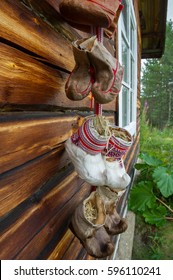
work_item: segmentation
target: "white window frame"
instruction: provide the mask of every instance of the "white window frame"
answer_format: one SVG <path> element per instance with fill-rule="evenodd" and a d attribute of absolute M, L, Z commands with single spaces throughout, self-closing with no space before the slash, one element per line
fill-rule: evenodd
<path fill-rule="evenodd" d="M 131 134 L 131 135 L 135 135 L 136 131 L 136 125 L 137 119 L 136 121 L 137 113 L 137 27 L 135 14 L 132 0 L 125 0 L 121 3 L 126 2 L 127 8 L 127 12 L 128 18 L 127 16 L 128 23 L 126 27 L 130 32 L 131 23 L 132 23 L 134 32 L 133 31 L 133 36 L 134 40 L 133 51 L 130 44 L 130 40 L 131 32 L 126 33 L 125 26 L 124 28 L 123 14 L 123 10 L 119 18 L 118 25 L 118 58 L 120 62 L 125 69 L 123 70 L 127 71 L 128 78 L 128 82 L 125 82 L 123 78 L 121 93 L 120 91 L 119 98 L 119 126 L 124 128 L 128 130 Z M 126 101 L 127 110 L 126 122 L 124 125 L 123 120 L 123 105 L 123 96 L 122 98 L 123 91 L 123 87 L 127 89 L 127 95 L 128 97 Z M 123 58 L 122 49 L 123 39 L 126 44 L 127 44 L 128 48 L 127 60 L 127 64 L 125 67 L 123 64 Z M 131 71 L 131 58 L 133 58 L 134 62 L 133 84 L 132 86 L 130 85 Z M 130 102 L 130 98 L 132 98 L 132 101 L 130 105 Z"/>

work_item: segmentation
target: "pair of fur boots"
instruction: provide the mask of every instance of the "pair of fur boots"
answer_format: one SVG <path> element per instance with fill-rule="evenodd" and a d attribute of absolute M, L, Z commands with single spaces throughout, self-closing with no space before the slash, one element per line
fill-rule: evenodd
<path fill-rule="evenodd" d="M 75 62 L 75 66 L 65 85 L 65 89 L 67 97 L 72 100 L 81 100 L 85 98 L 91 92 L 96 101 L 101 104 L 105 104 L 113 101 L 121 89 L 123 74 L 123 68 L 120 64 L 117 59 L 113 57 L 110 53 L 104 46 L 104 45 L 97 40 L 96 36 L 93 36 L 90 38 L 78 40 L 72 43 L 73 47 L 73 51 Z"/>
<path fill-rule="evenodd" d="M 108 256 L 112 254 L 114 250 L 114 246 L 112 242 L 112 235 L 116 235 L 124 232 L 127 228 L 127 223 L 125 219 L 120 218 L 120 217 L 116 210 L 116 204 L 118 200 L 120 195 L 122 195 L 122 190 L 115 192 L 104 186 L 105 187 L 98 187 L 96 191 L 91 192 L 90 196 L 80 203 L 73 214 L 71 222 L 74 234 L 77 236 L 88 253 L 89 254 L 97 258 L 103 258 Z"/>

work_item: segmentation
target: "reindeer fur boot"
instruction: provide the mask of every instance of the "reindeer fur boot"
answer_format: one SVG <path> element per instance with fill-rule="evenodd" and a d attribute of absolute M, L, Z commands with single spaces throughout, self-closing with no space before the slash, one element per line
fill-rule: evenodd
<path fill-rule="evenodd" d="M 90 51 L 88 51 L 88 55 L 90 62 L 94 69 L 94 83 L 93 83 L 91 91 L 96 101 L 101 104 L 109 103 L 109 102 L 113 101 L 119 92 L 121 88 L 123 75 L 123 68 L 120 64 L 117 59 L 113 57 L 107 49 L 106 49 L 96 38 Z"/>
<path fill-rule="evenodd" d="M 123 232 L 127 229 L 128 226 L 126 221 L 123 217 L 122 219 L 117 212 L 116 207 L 118 201 L 124 192 L 123 190 L 119 189 L 117 189 L 113 191 L 108 187 L 106 186 L 102 186 L 104 187 L 97 187 L 97 194 L 98 192 L 101 198 L 104 202 L 104 204 L 106 212 L 106 217 L 104 226 L 109 235 L 114 235 L 119 234 Z"/>
<path fill-rule="evenodd" d="M 105 218 L 106 216 L 105 211 L 104 204 L 99 194 L 95 192 L 92 192 L 89 197 L 79 204 L 74 213 L 71 221 L 74 233 L 79 239 L 89 254 L 97 258 L 102 258 L 107 256 L 113 253 L 114 247 L 109 236 L 104 227 Z"/>
<path fill-rule="evenodd" d="M 75 23 L 92 26 L 109 27 L 111 23 L 116 15 L 116 11 L 117 11 L 120 4 L 120 0 L 113 0 L 115 1 L 109 0 L 62 0 L 59 6 L 60 12 L 64 18 L 70 22 Z"/>
<path fill-rule="evenodd" d="M 85 98 L 90 93 L 92 84 L 92 79 L 90 63 L 86 52 L 87 48 L 92 43 L 93 39 L 94 38 L 89 38 L 88 40 L 84 39 L 75 41 L 72 43 L 73 47 L 73 51 L 75 62 L 76 63 L 74 68 L 66 83 L 65 88 L 66 93 L 67 97 L 71 100 L 81 100 Z M 80 47 L 80 44 L 84 42 L 82 41 L 85 41 L 85 51 L 84 49 Z"/>

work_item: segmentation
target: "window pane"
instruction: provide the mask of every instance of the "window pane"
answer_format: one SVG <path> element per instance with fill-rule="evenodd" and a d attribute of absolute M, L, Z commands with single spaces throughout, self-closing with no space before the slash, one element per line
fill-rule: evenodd
<path fill-rule="evenodd" d="M 129 50 L 128 46 L 125 41 L 123 37 L 122 40 L 122 64 L 124 68 L 124 80 L 127 84 L 129 79 L 128 70 L 128 54 Z"/>
<path fill-rule="evenodd" d="M 129 34 L 128 30 L 129 26 L 128 21 L 128 7 L 126 1 L 127 0 L 123 0 L 122 3 L 124 6 L 123 10 L 122 11 L 123 21 L 125 30 L 124 30 L 126 34 L 127 38 L 128 36 L 128 32 Z"/>
<path fill-rule="evenodd" d="M 127 88 L 123 86 L 122 95 L 122 125 L 125 126 L 128 124 L 128 90 Z"/>
<path fill-rule="evenodd" d="M 132 113 L 134 108 L 133 107 L 134 105 L 133 92 L 130 92 L 130 122 L 134 121 L 133 120 L 133 114 Z"/>
<path fill-rule="evenodd" d="M 130 82 L 130 86 L 133 90 L 134 89 L 134 85 L 135 73 L 135 65 L 134 60 L 131 54 L 131 58 L 130 62 L 131 66 L 130 65 L 131 72 L 130 70 L 131 73 Z"/>
<path fill-rule="evenodd" d="M 132 52 L 133 54 L 134 52 L 134 45 L 135 41 L 133 40 L 135 40 L 134 33 L 134 26 L 132 22 L 132 19 L 130 22 L 130 44 Z"/>

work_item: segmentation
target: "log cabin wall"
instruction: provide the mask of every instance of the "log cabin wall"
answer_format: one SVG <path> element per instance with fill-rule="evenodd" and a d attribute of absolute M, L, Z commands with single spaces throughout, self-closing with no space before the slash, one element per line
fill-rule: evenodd
<path fill-rule="evenodd" d="M 54 0 L 37 1 L 33 0 L 0 0 L 0 7 L 0 255 L 1 259 L 91 259 L 69 228 L 69 224 L 72 213 L 80 201 L 89 195 L 91 187 L 78 177 L 64 149 L 64 143 L 77 125 L 79 117 L 94 113 L 90 108 L 90 99 L 86 98 L 79 102 L 70 101 L 66 96 L 64 90 L 65 83 L 75 64 L 73 56 L 71 42 L 82 37 L 86 37 L 90 35 L 73 28 L 63 20 L 59 13 L 58 6 L 60 1 Z M 133 145 L 126 156 L 125 163 L 130 175 L 137 154 L 139 138 L 139 128 Z M 103 113 L 113 120 L 117 112 L 117 100 L 103 106 Z M 104 43 L 112 54 L 116 54 L 114 48 L 117 44 L 104 38 Z M 138 51 L 138 97 L 140 93 L 140 45 Z M 138 21 L 138 11 L 137 0 L 134 0 L 135 8 Z M 140 30 L 138 34 L 140 40 Z M 138 100 L 138 110 L 140 105 Z"/>

